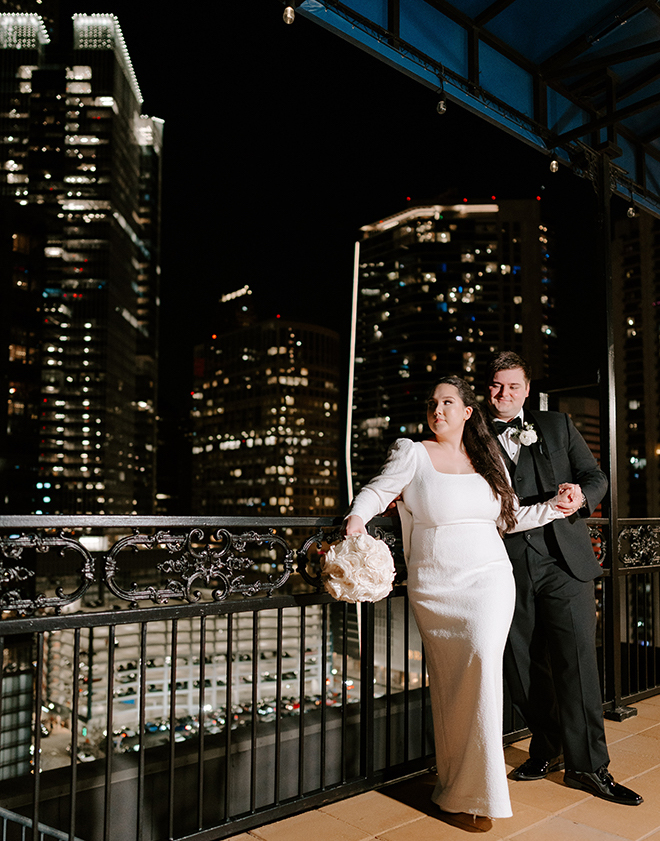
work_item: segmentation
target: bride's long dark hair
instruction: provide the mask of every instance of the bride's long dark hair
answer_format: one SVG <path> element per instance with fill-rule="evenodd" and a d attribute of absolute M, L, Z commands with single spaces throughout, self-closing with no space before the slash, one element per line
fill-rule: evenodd
<path fill-rule="evenodd" d="M 516 497 L 507 477 L 499 446 L 491 430 L 483 410 L 477 400 L 473 390 L 466 381 L 456 376 L 448 376 L 437 380 L 429 395 L 429 401 L 440 384 L 448 384 L 456 388 L 465 406 L 472 408 L 472 414 L 465 423 L 462 440 L 467 454 L 476 472 L 484 477 L 496 497 L 501 500 L 501 513 L 508 532 L 516 525 L 515 506 Z"/>

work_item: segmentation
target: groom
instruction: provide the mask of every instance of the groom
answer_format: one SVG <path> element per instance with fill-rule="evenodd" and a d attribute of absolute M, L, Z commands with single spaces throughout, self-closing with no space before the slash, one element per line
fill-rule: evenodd
<path fill-rule="evenodd" d="M 522 410 L 529 392 L 531 372 L 527 362 L 513 352 L 502 352 L 492 360 L 487 371 L 488 401 L 494 430 L 501 445 L 515 491 L 524 506 L 548 499 L 562 486 L 570 487 L 570 502 L 561 509 L 567 517 L 544 526 L 505 537 L 505 544 L 512 563 L 517 592 L 515 613 L 504 658 L 505 675 L 513 701 L 531 731 L 530 758 L 510 774 L 514 780 L 537 780 L 565 767 L 564 784 L 616 803 L 639 806 L 642 797 L 614 781 L 608 770 L 609 758 L 605 737 L 595 639 L 596 623 L 594 581 L 602 571 L 595 557 L 585 521 L 607 490 L 607 480 L 568 414 Z"/>

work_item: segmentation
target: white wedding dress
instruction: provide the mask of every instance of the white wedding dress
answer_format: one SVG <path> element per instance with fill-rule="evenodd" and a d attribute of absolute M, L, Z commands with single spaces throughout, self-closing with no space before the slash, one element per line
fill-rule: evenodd
<path fill-rule="evenodd" d="M 360 516 L 365 524 L 401 494 L 400 509 L 408 574 L 408 594 L 424 645 L 427 660 L 434 727 L 438 781 L 431 798 L 446 812 L 463 812 L 495 818 L 512 816 L 502 745 L 502 656 L 514 609 L 515 593 L 511 565 L 498 530 L 500 503 L 481 474 L 443 474 L 437 472 L 423 443 L 399 438 L 391 448 L 381 472 L 360 491 L 349 512 Z M 538 526 L 562 516 L 550 502 L 518 509 L 518 531 Z"/>

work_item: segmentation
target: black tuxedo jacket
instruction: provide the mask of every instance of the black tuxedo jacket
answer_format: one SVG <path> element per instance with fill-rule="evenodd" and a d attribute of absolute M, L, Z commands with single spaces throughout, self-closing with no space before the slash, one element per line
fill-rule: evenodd
<path fill-rule="evenodd" d="M 512 560 L 523 557 L 528 546 L 544 554 L 559 555 L 577 579 L 585 581 L 598 577 L 602 571 L 594 553 L 585 520 L 604 496 L 608 485 L 606 476 L 600 469 L 590 450 L 568 415 L 562 413 L 525 410 L 525 422 L 532 423 L 539 437 L 537 442 L 529 446 L 521 446 L 519 460 L 512 478 L 513 487 L 522 505 L 534 503 L 552 498 L 557 492 L 558 485 L 564 482 L 580 484 L 587 501 L 587 505 L 569 518 L 555 520 L 546 526 L 507 536 L 504 543 Z"/>

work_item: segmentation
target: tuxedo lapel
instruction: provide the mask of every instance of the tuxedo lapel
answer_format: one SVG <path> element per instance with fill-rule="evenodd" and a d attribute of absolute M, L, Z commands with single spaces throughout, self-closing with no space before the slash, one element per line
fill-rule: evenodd
<path fill-rule="evenodd" d="M 548 445 L 544 440 L 543 431 L 539 422 L 538 418 L 526 412 L 526 422 L 533 424 L 537 432 L 538 438 L 537 442 L 527 447 L 521 447 L 521 459 L 525 450 L 533 461 L 543 490 L 547 492 L 555 492 L 557 487 L 554 471 L 548 453 Z M 519 458 L 518 466 L 521 463 Z"/>

